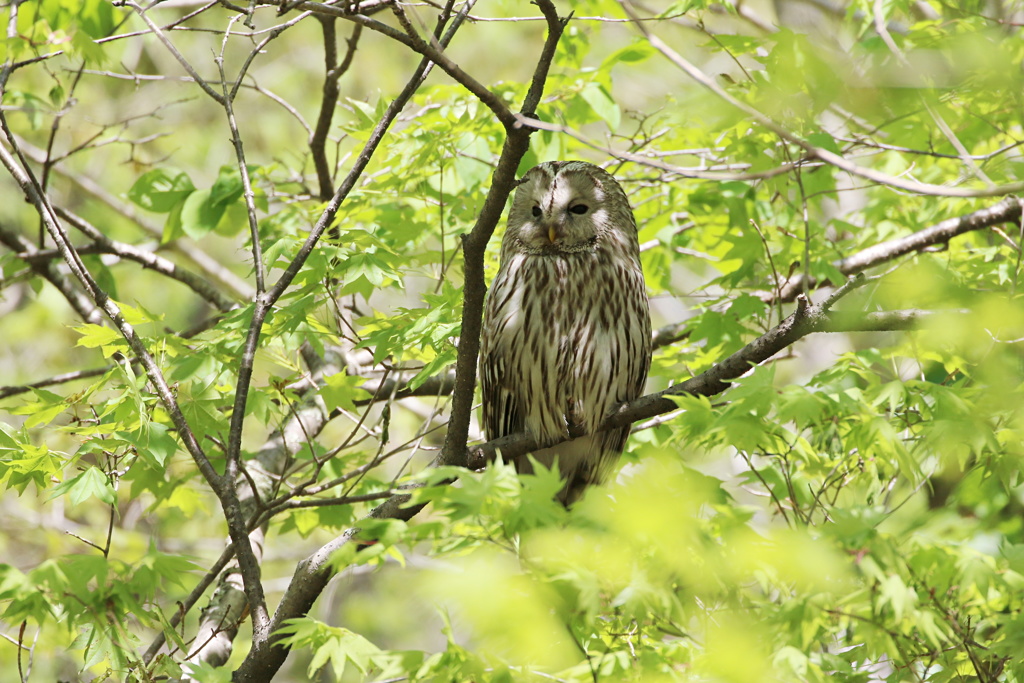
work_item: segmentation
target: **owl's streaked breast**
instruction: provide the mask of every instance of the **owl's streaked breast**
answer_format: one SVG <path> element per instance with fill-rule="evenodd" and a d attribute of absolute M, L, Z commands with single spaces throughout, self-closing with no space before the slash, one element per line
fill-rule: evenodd
<path fill-rule="evenodd" d="M 588 485 L 600 481 L 604 472 L 625 444 L 629 428 L 597 432 L 598 426 L 616 405 L 641 395 L 650 360 L 650 323 L 635 224 L 626 198 L 613 178 L 597 167 L 581 162 L 550 162 L 528 172 L 516 194 L 502 246 L 500 268 L 487 299 L 480 362 L 484 426 L 489 439 L 520 431 L 529 431 L 542 443 L 578 437 L 532 454 L 547 467 L 556 459 L 567 484 L 559 498 L 568 504 Z M 532 471 L 527 457 L 515 461 L 520 472 Z"/>

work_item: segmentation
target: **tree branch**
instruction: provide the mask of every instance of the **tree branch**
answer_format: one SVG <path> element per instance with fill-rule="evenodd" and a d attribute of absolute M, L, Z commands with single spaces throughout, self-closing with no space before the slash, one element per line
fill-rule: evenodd
<path fill-rule="evenodd" d="M 216 92 L 210 84 L 204 79 L 199 74 L 165 34 L 163 30 L 152 21 L 147 15 L 146 10 L 130 0 L 121 0 L 113 4 L 127 6 L 134 10 L 150 30 L 180 64 L 201 89 L 215 101 L 222 105 L 224 104 L 224 96 Z"/>
<path fill-rule="evenodd" d="M 350 14 L 341 7 L 314 2 L 299 2 L 296 7 L 316 13 L 331 16 L 342 17 L 396 40 L 436 64 L 455 81 L 464 87 L 487 106 L 508 131 L 515 127 L 516 121 L 513 114 L 504 103 L 502 99 L 468 74 L 435 45 L 427 42 L 418 36 L 409 34 L 361 14 Z"/>
<path fill-rule="evenodd" d="M 63 219 L 95 242 L 101 250 L 138 263 L 147 268 L 178 281 L 188 287 L 218 310 L 223 312 L 237 307 L 238 303 L 223 294 L 206 280 L 163 257 L 145 249 L 109 238 L 85 219 L 62 207 L 56 205 L 55 212 Z"/>
<path fill-rule="evenodd" d="M 891 331 L 912 329 L 926 319 L 940 313 L 933 311 L 907 310 L 868 313 L 856 312 L 835 312 L 828 310 L 828 302 L 818 305 L 810 305 L 804 295 L 798 295 L 796 310 L 780 324 L 700 375 L 660 392 L 646 395 L 621 406 L 602 423 L 601 430 L 619 428 L 678 409 L 674 396 L 714 396 L 728 389 L 730 380 L 738 378 L 807 335 L 818 332 L 827 333 L 859 331 Z M 470 451 L 469 468 L 480 469 L 499 454 L 507 461 L 538 449 L 555 445 L 561 441 L 541 444 L 529 434 L 524 432 L 505 436 L 474 447 Z"/>
<path fill-rule="evenodd" d="M 166 245 L 172 250 L 177 252 L 212 280 L 230 291 L 237 299 L 246 301 L 251 300 L 255 294 L 253 288 L 230 270 L 185 238 L 179 238 Z M 87 175 L 73 173 L 58 164 L 51 170 L 74 184 L 79 190 L 105 204 L 140 228 L 144 232 L 159 240 L 163 234 L 163 229 L 138 212 L 135 207 L 120 200 Z M 38 164 L 45 164 L 46 156 L 45 151 L 33 146 L 22 139 L 16 138 L 8 142 L 23 152 L 26 157 Z M 62 210 L 57 208 L 58 214 Z"/>
<path fill-rule="evenodd" d="M 317 176 L 319 198 L 323 201 L 328 201 L 333 194 L 333 174 L 327 158 L 327 141 L 340 93 L 338 81 L 351 66 L 363 27 L 356 23 L 347 41 L 347 49 L 344 58 L 338 64 L 336 25 L 336 17 L 319 16 L 325 47 L 324 64 L 325 70 L 320 108 L 315 128 L 310 137 L 309 146 Z"/>
<path fill-rule="evenodd" d="M 907 254 L 945 243 L 962 234 L 1004 223 L 1020 224 L 1022 217 L 1023 201 L 1015 197 L 1009 197 L 992 206 L 962 216 L 950 218 L 906 236 L 893 239 L 873 245 L 849 257 L 833 262 L 834 266 L 845 275 L 851 275 L 865 271 L 869 268 Z M 820 284 L 813 279 L 806 283 L 803 272 L 788 279 L 779 290 L 778 298 L 784 301 L 792 301 L 799 292 L 811 289 Z M 764 293 L 763 300 L 774 300 L 775 293 Z"/>
<path fill-rule="evenodd" d="M 433 464 L 465 464 L 469 422 L 471 417 L 484 294 L 483 261 L 486 245 L 499 220 L 508 196 L 513 188 L 519 164 L 528 148 L 531 129 L 512 125 L 507 130 L 506 141 L 492 178 L 492 184 L 473 230 L 464 239 L 465 276 L 463 322 L 458 354 L 452 414 L 442 453 Z M 286 620 L 307 614 L 335 570 L 329 563 L 331 555 L 350 541 L 358 530 L 354 528 L 341 535 L 299 563 L 271 623 L 269 642 L 254 645 L 248 657 L 236 671 L 234 680 L 245 683 L 268 680 L 279 668 L 287 655 L 287 649 L 275 645 L 274 634 Z M 548 35 L 536 68 L 531 86 L 524 100 L 524 110 L 532 112 L 539 103 L 548 71 L 565 24 L 558 16 L 550 0 L 537 0 L 548 22 Z M 422 506 L 403 507 L 408 499 L 408 494 L 396 494 L 371 512 L 371 518 L 408 519 L 418 513 Z M 472 5 L 467 2 L 459 16 L 461 21 Z M 451 36 L 456 25 L 444 37 Z"/>
<path fill-rule="evenodd" d="M 639 30 L 652 46 L 673 64 L 718 97 L 782 139 L 803 149 L 810 157 L 819 159 L 843 171 L 881 185 L 885 185 L 917 194 L 953 197 L 991 197 L 1007 195 L 1024 191 L 1024 182 L 978 188 L 962 188 L 937 185 L 910 180 L 862 167 L 835 153 L 807 141 L 753 107 L 735 98 L 714 80 L 671 48 L 657 36 L 653 34 L 639 18 L 628 0 L 618 0 L 620 5 L 629 17 L 634 20 L 633 25 Z"/>

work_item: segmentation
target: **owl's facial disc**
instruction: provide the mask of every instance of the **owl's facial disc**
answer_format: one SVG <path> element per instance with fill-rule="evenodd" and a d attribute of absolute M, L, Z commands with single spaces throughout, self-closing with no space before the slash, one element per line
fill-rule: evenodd
<path fill-rule="evenodd" d="M 577 173 L 558 174 L 553 177 L 538 173 L 520 188 L 522 203 L 520 207 L 522 222 L 519 231 L 519 240 L 528 252 L 540 254 L 572 253 L 592 249 L 598 237 L 598 212 L 593 209 L 599 205 L 605 194 L 591 179 Z"/>

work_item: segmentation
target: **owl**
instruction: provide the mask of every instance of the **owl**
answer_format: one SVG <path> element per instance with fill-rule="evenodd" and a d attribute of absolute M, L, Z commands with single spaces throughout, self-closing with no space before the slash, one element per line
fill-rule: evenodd
<path fill-rule="evenodd" d="M 642 394 L 651 359 L 651 326 L 635 220 L 625 193 L 615 179 L 597 166 L 581 161 L 557 161 L 540 164 L 528 171 L 518 183 L 501 247 L 499 271 L 490 289 L 485 306 L 480 356 L 483 425 L 488 440 L 526 430 L 542 444 L 572 437 L 576 438 L 532 453 L 535 459 L 549 468 L 556 460 L 565 483 L 558 499 L 568 507 L 590 485 L 601 481 L 623 449 L 630 429 L 626 427 L 600 432 L 596 429 L 615 407 Z M 523 455 L 514 462 L 519 473 L 532 472 L 531 462 Z"/>

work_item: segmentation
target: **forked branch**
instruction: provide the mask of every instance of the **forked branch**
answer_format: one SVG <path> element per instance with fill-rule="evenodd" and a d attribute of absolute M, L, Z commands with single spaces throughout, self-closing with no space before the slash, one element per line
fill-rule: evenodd
<path fill-rule="evenodd" d="M 443 449 L 438 461 L 447 464 L 464 464 L 475 383 L 475 374 L 485 289 L 483 264 L 486 245 L 499 220 L 508 196 L 514 187 L 519 165 L 528 148 L 531 129 L 516 126 L 506 126 L 506 140 L 492 179 L 492 184 L 474 228 L 464 240 L 465 278 L 462 335 L 456 366 L 456 376 L 451 418 Z M 286 620 L 306 615 L 336 569 L 328 562 L 335 551 L 349 542 L 355 531 L 350 530 L 300 562 L 268 629 L 267 638 L 254 638 L 253 649 L 235 673 L 235 681 L 268 681 L 284 662 L 288 650 L 277 646 L 274 634 Z M 522 108 L 532 112 L 539 103 L 555 51 L 565 25 L 549 0 L 537 0 L 548 22 L 548 35 Z M 372 516 L 379 518 L 408 518 L 416 514 L 420 508 L 403 508 L 408 496 L 395 495 L 373 511 Z M 435 57 L 448 59 L 432 47 L 422 64 L 429 64 Z"/>

